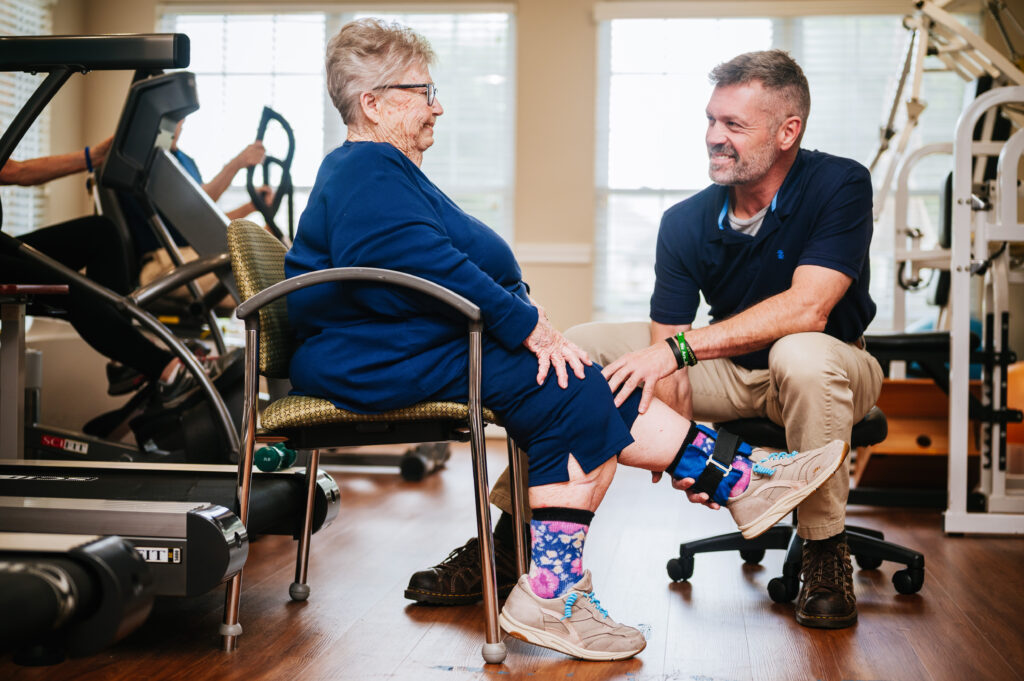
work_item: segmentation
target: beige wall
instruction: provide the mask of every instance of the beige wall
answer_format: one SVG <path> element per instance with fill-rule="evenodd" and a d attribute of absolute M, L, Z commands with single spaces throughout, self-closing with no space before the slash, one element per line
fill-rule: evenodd
<path fill-rule="evenodd" d="M 586 258 L 594 243 L 594 159 L 597 41 L 592 11 L 596 0 L 519 0 L 509 3 L 517 8 L 517 90 L 515 246 L 535 298 L 545 305 L 552 320 L 562 328 L 591 319 L 593 266 Z M 113 131 L 131 74 L 123 73 L 97 73 L 88 75 L 88 85 L 61 94 L 64 102 L 55 120 L 54 151 L 99 141 Z M 154 31 L 157 7 L 155 0 L 57 0 L 55 23 L 70 32 L 106 33 Z M 583 263 L 543 262 L 564 252 L 582 256 Z M 379 0 L 378 5 L 443 4 L 426 0 Z M 1017 17 L 1024 19 L 1024 0 L 1009 0 Z M 259 6 L 259 2 L 218 0 L 209 4 Z M 280 0 L 265 5 L 277 10 L 301 4 Z M 474 1 L 448 0 L 443 5 L 481 5 Z M 913 2 L 903 2 L 912 12 Z M 1002 48 L 998 37 L 992 41 Z"/>
<path fill-rule="evenodd" d="M 81 148 L 87 143 L 83 127 L 83 88 L 86 77 L 76 73 L 54 98 L 49 108 L 51 136 L 50 143 L 51 153 L 64 153 Z M 88 200 L 82 175 L 73 175 L 44 185 L 47 201 L 44 224 L 51 224 L 76 217 L 88 211 Z M 59 0 L 54 12 L 53 32 L 58 35 L 82 33 L 84 24 L 84 8 L 82 0 Z"/>

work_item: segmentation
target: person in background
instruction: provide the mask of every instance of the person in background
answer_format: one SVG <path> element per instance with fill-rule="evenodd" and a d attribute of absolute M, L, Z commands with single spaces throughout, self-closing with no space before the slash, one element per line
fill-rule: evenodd
<path fill-rule="evenodd" d="M 249 144 L 225 164 L 211 180 L 205 182 L 194 159 L 178 146 L 186 118 L 177 123 L 170 147 L 170 151 L 184 169 L 214 202 L 218 201 L 230 186 L 234 178 L 239 172 L 262 163 L 266 155 L 263 143 L 258 140 Z M 148 224 L 141 209 L 132 201 L 125 201 L 124 205 L 127 221 L 132 232 L 135 250 L 141 266 L 139 276 L 140 284 L 145 285 L 173 269 L 174 265 L 168 253 L 160 245 Z M 170 232 L 186 263 L 199 256 L 181 234 L 171 226 Z M 229 220 L 247 217 L 258 209 L 251 200 L 225 213 Z M 206 275 L 198 280 L 199 287 L 205 291 L 213 287 L 218 279 L 213 275 Z M 267 205 L 273 201 L 273 192 L 267 185 L 258 189 Z M 172 294 L 177 297 L 189 297 L 188 291 L 182 289 Z"/>
<path fill-rule="evenodd" d="M 124 394 L 148 382 L 156 382 L 165 404 L 172 404 L 196 387 L 195 379 L 174 354 L 149 340 L 132 322 L 131 318 L 106 299 L 14 250 L 0 250 L 0 283 L 35 284 L 68 284 L 68 295 L 38 296 L 39 302 L 66 311 L 68 320 L 83 339 L 96 351 L 130 370 L 128 377 L 115 376 L 107 389 L 111 395 Z M 120 235 L 113 224 L 103 216 L 91 215 L 35 230 L 19 237 L 20 241 L 75 271 L 83 270 L 87 277 L 118 294 L 125 295 L 132 290 L 133 284 L 123 253 Z M 9 159 L 0 169 L 0 185 L 35 186 L 100 165 L 108 154 L 113 138 L 81 151 L 17 161 Z M 220 372 L 218 358 L 200 357 L 201 364 L 213 378 Z"/>

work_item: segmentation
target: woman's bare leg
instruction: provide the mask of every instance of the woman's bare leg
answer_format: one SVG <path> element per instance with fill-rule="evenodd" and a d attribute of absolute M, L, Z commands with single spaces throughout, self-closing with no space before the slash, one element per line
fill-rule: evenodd
<path fill-rule="evenodd" d="M 569 481 L 538 486 L 529 488 L 529 501 L 531 508 L 558 507 L 595 511 L 601 503 L 614 475 L 616 467 L 616 459 L 610 459 L 588 473 L 584 473 L 576 459 L 570 454 L 568 462 Z"/>

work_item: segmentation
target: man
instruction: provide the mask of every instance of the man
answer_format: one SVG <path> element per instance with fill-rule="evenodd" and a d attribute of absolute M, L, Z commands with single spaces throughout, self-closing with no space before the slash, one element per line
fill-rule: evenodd
<path fill-rule="evenodd" d="M 865 168 L 854 161 L 799 148 L 810 106 L 809 88 L 801 69 L 784 51 L 747 52 L 715 68 L 709 76 L 715 87 L 707 108 L 706 141 L 713 185 L 666 211 L 659 232 L 650 323 L 582 325 L 565 334 L 605 367 L 603 371 L 619 403 L 642 385 L 641 412 L 655 395 L 695 421 L 723 421 L 745 417 L 767 417 L 786 428 L 788 444 L 793 450 L 815 447 L 837 438 L 849 441 L 852 427 L 875 404 L 883 375 L 878 364 L 863 348 L 862 334 L 876 312 L 869 294 L 869 247 L 872 231 L 870 176 Z M 841 628 L 852 625 L 857 617 L 849 552 L 844 533 L 848 475 L 845 467 L 800 506 L 798 532 L 805 540 L 801 588 L 796 607 L 797 622 L 810 627 Z M 431 579 L 437 587 L 467 583 L 467 558 L 457 550 L 443 564 L 413 576 L 408 596 Z M 702 293 L 709 304 L 713 323 L 705 328 L 690 328 Z M 508 512 L 508 496 L 498 483 L 491 501 Z M 458 569 L 458 579 L 450 579 L 451 567 Z"/>

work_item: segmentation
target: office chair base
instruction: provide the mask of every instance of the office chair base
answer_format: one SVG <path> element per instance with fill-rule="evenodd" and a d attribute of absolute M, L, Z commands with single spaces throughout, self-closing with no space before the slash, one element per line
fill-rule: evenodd
<path fill-rule="evenodd" d="M 770 580 L 767 587 L 769 597 L 776 603 L 792 602 L 799 594 L 803 539 L 796 534 L 795 527 L 787 524 L 774 526 L 762 535 L 751 540 L 744 539 L 738 532 L 709 537 L 681 544 L 678 558 L 669 559 L 666 568 L 669 578 L 675 582 L 690 580 L 694 571 L 696 554 L 723 551 L 739 551 L 746 564 L 758 564 L 764 557 L 767 549 L 786 549 L 787 553 L 783 567 L 783 574 Z M 920 553 L 886 541 L 883 532 L 849 525 L 845 530 L 850 551 L 860 569 L 877 569 L 885 561 L 901 563 L 907 567 L 893 574 L 892 583 L 897 592 L 904 595 L 914 594 L 921 590 L 924 580 L 924 557 Z"/>

